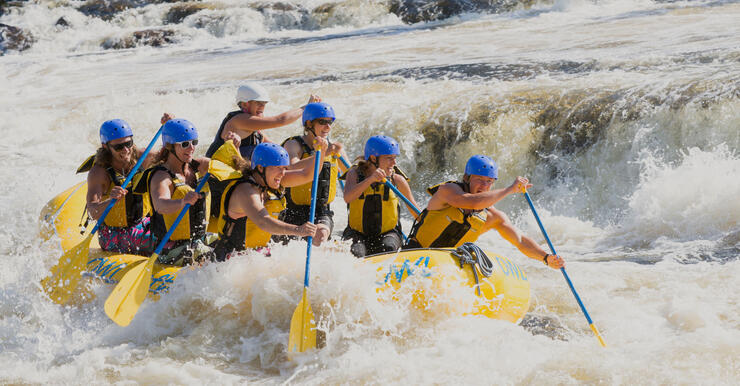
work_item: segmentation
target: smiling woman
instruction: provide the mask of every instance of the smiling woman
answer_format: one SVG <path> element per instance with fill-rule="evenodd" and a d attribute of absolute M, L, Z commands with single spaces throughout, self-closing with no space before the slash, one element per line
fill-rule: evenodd
<path fill-rule="evenodd" d="M 162 139 L 163 145 L 156 164 L 144 172 L 135 189 L 136 192 L 144 195 L 144 200 L 149 202 L 152 208 L 152 233 L 155 244 L 161 240 L 174 223 L 178 214 L 187 204 L 191 205 L 187 215 L 177 226 L 157 259 L 161 263 L 182 266 L 205 259 L 209 259 L 213 256 L 210 248 L 205 245 L 206 228 L 210 210 L 210 194 L 207 185 L 198 194 L 194 190 L 199 177 L 207 173 L 209 158 L 194 158 L 195 147 L 198 143 L 198 132 L 193 124 L 183 119 L 173 119 L 166 122 L 163 127 Z"/>
<path fill-rule="evenodd" d="M 94 220 L 99 220 L 111 200 L 117 200 L 99 228 L 98 237 L 102 250 L 147 255 L 151 247 L 151 237 L 149 228 L 148 205 L 144 205 L 144 201 L 141 196 L 129 193 L 130 185 L 122 186 L 125 179 L 139 158 L 139 150 L 134 147 L 133 133 L 129 124 L 121 119 L 113 119 L 103 123 L 100 128 L 100 137 L 101 145 L 95 156 L 91 157 L 79 168 L 78 172 L 88 171 L 87 211 Z M 151 159 L 144 162 L 150 164 Z"/>

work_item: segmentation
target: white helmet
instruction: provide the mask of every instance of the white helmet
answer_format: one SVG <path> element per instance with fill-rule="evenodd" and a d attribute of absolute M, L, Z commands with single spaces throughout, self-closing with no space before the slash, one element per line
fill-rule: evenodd
<path fill-rule="evenodd" d="M 240 102 L 257 101 L 266 102 L 270 102 L 269 96 L 266 90 L 261 86 L 255 83 L 249 83 L 239 87 L 236 94 L 236 100 L 237 106 Z"/>

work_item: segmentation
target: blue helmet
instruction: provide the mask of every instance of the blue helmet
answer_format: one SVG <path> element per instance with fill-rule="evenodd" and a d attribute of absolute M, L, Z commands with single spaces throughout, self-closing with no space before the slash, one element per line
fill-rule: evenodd
<path fill-rule="evenodd" d="M 171 119 L 165 123 L 162 132 L 162 140 L 164 145 L 177 143 L 191 140 L 198 139 L 198 134 L 196 129 L 192 123 L 184 119 Z"/>
<path fill-rule="evenodd" d="M 255 147 L 251 157 L 251 167 L 261 166 L 265 167 L 270 166 L 286 166 L 290 165 L 290 161 L 288 153 L 283 147 L 273 143 L 260 143 Z"/>
<path fill-rule="evenodd" d="M 498 175 L 498 168 L 496 163 L 490 158 L 486 156 L 482 155 L 473 155 L 468 161 L 465 168 L 465 174 L 470 175 L 476 175 L 488 177 L 495 179 L 497 179 Z"/>
<path fill-rule="evenodd" d="M 106 143 L 113 140 L 126 137 L 133 136 L 132 130 L 129 124 L 123 120 L 119 119 L 112 119 L 104 122 L 101 126 L 99 131 L 101 143 Z"/>
<path fill-rule="evenodd" d="M 399 145 L 396 140 L 388 136 L 382 135 L 372 136 L 367 140 L 364 151 L 364 156 L 365 160 L 368 160 L 370 156 L 391 155 L 399 155 L 400 153 Z"/>
<path fill-rule="evenodd" d="M 336 117 L 333 109 L 330 105 L 326 103 L 321 102 L 319 103 L 310 103 L 305 106 L 302 116 L 302 123 L 305 127 L 306 121 L 312 121 L 319 118 L 331 118 L 333 122 Z"/>

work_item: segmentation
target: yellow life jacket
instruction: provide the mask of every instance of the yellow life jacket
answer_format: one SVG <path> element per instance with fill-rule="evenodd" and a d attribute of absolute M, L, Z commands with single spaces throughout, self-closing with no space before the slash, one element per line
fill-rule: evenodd
<path fill-rule="evenodd" d="M 475 242 L 481 234 L 487 218 L 487 210 L 470 211 L 454 207 L 448 207 L 440 210 L 431 210 L 425 209 L 414 223 L 409 239 L 415 240 L 424 248 L 456 248 L 467 242 Z M 428 193 L 432 195 L 438 190 L 440 186 L 449 183 L 454 183 L 460 186 L 464 191 L 468 191 L 468 185 L 462 182 L 448 181 L 434 186 L 427 189 Z"/>
<path fill-rule="evenodd" d="M 210 216 L 207 231 L 211 233 L 220 233 L 219 221 L 222 214 L 221 209 L 221 205 L 223 193 L 227 185 L 233 180 L 242 177 L 242 173 L 237 168 L 237 159 L 243 159 L 239 151 L 231 141 L 227 141 L 220 146 L 211 156 L 211 161 L 209 167 L 210 176 L 208 182 L 210 190 L 211 198 Z"/>
<path fill-rule="evenodd" d="M 127 194 L 123 200 L 118 200 L 111 209 L 104 219 L 104 224 L 110 227 L 130 227 L 136 224 L 142 218 L 149 215 L 150 211 L 149 203 L 144 201 L 140 195 L 132 194 Z M 107 200 L 114 185 L 121 186 L 125 181 L 126 177 L 109 166 L 106 170 L 112 183 L 108 188 L 101 198 L 101 201 Z M 78 168 L 76 173 L 89 172 L 94 165 L 95 154 L 87 158 Z M 137 172 L 135 176 L 126 188 L 130 190 L 130 188 L 141 172 Z"/>
<path fill-rule="evenodd" d="M 263 247 L 267 245 L 272 235 L 261 229 L 252 221 L 245 216 L 238 219 L 232 219 L 228 214 L 228 207 L 232 194 L 239 185 L 243 183 L 248 183 L 258 187 L 263 193 L 264 206 L 271 217 L 278 218 L 279 214 L 285 209 L 286 203 L 284 195 L 280 192 L 272 189 L 268 189 L 258 184 L 250 177 L 245 177 L 230 182 L 225 189 L 221 201 L 221 213 L 224 213 L 219 219 L 218 225 L 219 233 L 219 239 L 218 243 L 223 243 L 229 251 Z"/>
<path fill-rule="evenodd" d="M 189 185 L 165 167 L 160 164 L 146 170 L 134 188 L 134 192 L 145 195 L 145 200 L 149 201 L 153 213 L 151 223 L 152 234 L 160 241 L 170 228 L 179 214 L 179 211 L 168 214 L 159 214 L 154 208 L 150 190 L 151 180 L 154 174 L 161 170 L 168 173 L 175 188 L 170 198 L 175 200 L 184 198 L 187 193 L 194 191 L 194 187 Z M 189 208 L 187 215 L 183 217 L 169 239 L 173 241 L 201 239 L 205 237 L 210 208 L 210 194 L 208 182 L 199 192 L 206 195 Z M 198 163 L 194 161 L 191 166 L 194 170 L 198 170 Z"/>
<path fill-rule="evenodd" d="M 330 157 L 330 161 L 324 161 L 323 165 L 318 177 L 319 180 L 317 188 L 317 207 L 324 207 L 331 203 L 335 199 L 337 187 L 337 180 L 339 172 L 338 160 L 334 157 Z M 312 181 L 299 186 L 287 188 L 286 191 L 287 204 L 288 208 L 293 208 L 299 206 L 309 206 L 311 203 L 311 195 Z M 312 148 L 308 146 L 301 136 L 295 136 L 283 141 L 282 146 L 290 140 L 294 140 L 298 142 L 303 150 L 302 159 L 310 157 L 315 152 Z"/>
<path fill-rule="evenodd" d="M 383 183 L 373 183 L 356 199 L 348 204 L 349 227 L 354 230 L 368 236 L 374 236 L 386 233 L 396 227 L 400 227 L 400 203 L 398 197 L 388 186 Z M 358 178 L 358 183 L 366 178 L 356 167 Z M 408 179 L 402 171 L 396 167 L 395 172 L 404 178 Z"/>

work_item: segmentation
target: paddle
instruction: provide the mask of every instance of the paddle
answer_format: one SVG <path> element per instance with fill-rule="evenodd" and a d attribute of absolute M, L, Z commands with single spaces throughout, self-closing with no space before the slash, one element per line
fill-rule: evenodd
<path fill-rule="evenodd" d="M 338 157 L 346 168 L 349 169 L 351 166 L 347 160 L 341 155 L 338 156 Z M 344 183 L 342 180 L 339 180 L 340 185 L 342 190 L 344 191 L 345 184 Z"/>
<path fill-rule="evenodd" d="M 308 298 L 309 278 L 310 261 L 312 246 L 312 236 L 308 236 L 307 241 L 307 254 L 305 268 L 303 293 L 301 301 L 297 306 L 292 316 L 289 336 L 288 351 L 293 352 L 297 351 L 302 352 L 316 347 L 316 327 L 312 310 L 311 310 Z M 311 192 L 311 201 L 309 217 L 310 224 L 314 222 L 319 171 L 321 163 L 321 150 L 317 149 L 315 155 L 314 173 Z"/>
<path fill-rule="evenodd" d="M 180 212 L 168 231 L 158 245 L 152 255 L 145 264 L 140 264 L 128 271 L 116 286 L 107 299 L 104 305 L 105 313 L 117 324 L 121 326 L 128 326 L 146 297 L 150 287 L 152 272 L 155 261 L 181 220 L 188 211 L 191 205 L 187 203 Z M 210 173 L 205 173 L 194 191 L 198 194 L 208 179 Z"/>
<path fill-rule="evenodd" d="M 51 268 L 51 275 L 41 280 L 41 285 L 45 291 L 53 301 L 59 304 L 66 304 L 78 285 L 83 271 L 89 255 L 89 246 L 93 236 L 97 231 L 112 208 L 118 199 L 112 199 L 106 208 L 88 236 L 81 242 L 69 250 L 64 252 L 57 264 Z M 145 150 L 140 156 L 137 162 L 124 181 L 121 187 L 126 187 L 134 176 L 158 139 L 162 132 L 163 125 L 155 135 Z"/>
<path fill-rule="evenodd" d="M 598 330 L 594 324 L 573 285 L 564 267 L 561 267 L 560 269 L 577 302 L 591 329 L 599 341 L 602 347 L 606 347 L 606 345 Z M 550 240 L 538 215 L 535 209 L 532 201 L 525 189 L 524 193 L 525 197 L 538 224 L 540 229 L 548 244 L 553 255 L 557 255 L 554 247 Z"/>

